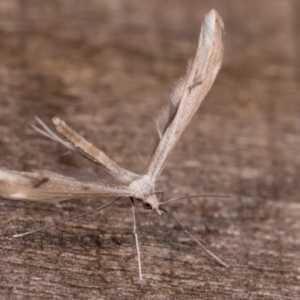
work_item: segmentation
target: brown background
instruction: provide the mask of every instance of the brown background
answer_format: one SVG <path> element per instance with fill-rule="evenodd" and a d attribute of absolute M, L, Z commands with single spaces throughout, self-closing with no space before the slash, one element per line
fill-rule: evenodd
<path fill-rule="evenodd" d="M 36 114 L 50 125 L 52 116 L 61 117 L 123 166 L 140 173 L 150 154 L 155 132 L 153 118 L 168 99 L 167 95 L 174 80 L 184 73 L 187 59 L 195 52 L 200 26 L 207 11 L 216 8 L 224 19 L 226 31 L 226 48 L 223 67 L 211 91 L 186 131 L 158 182 L 158 190 L 163 190 L 167 198 L 181 195 L 218 193 L 233 195 L 223 199 L 206 198 L 183 200 L 170 205 L 170 209 L 185 226 L 232 267 L 228 270 L 219 266 L 206 255 L 168 218 L 149 214 L 138 206 L 138 225 L 145 284 L 144 293 L 140 291 L 129 201 L 125 200 L 106 210 L 24 238 L 12 239 L 11 236 L 96 207 L 108 199 L 85 199 L 56 204 L 1 200 L 0 299 L 300 299 L 300 204 L 299 199 L 300 147 L 299 88 L 300 44 L 300 6 L 298 0 L 233 0 L 229 1 L 169 0 L 140 1 L 106 0 L 1 1 L 0 6 L 0 167 L 19 170 L 42 168 L 59 171 L 83 172 L 103 176 L 99 168 L 76 156 L 63 156 L 65 149 L 37 134 L 30 127 Z"/>

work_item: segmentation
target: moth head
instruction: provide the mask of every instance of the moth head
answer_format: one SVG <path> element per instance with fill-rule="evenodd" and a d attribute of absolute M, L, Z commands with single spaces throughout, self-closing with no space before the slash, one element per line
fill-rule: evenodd
<path fill-rule="evenodd" d="M 154 211 L 158 214 L 161 215 L 161 211 L 159 209 L 159 205 L 158 200 L 155 194 L 153 194 L 147 197 L 147 198 L 142 200 L 143 206 L 145 209 Z"/>

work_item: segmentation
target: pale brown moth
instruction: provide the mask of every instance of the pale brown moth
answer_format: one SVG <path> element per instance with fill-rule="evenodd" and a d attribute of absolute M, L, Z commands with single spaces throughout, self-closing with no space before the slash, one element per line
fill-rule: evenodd
<path fill-rule="evenodd" d="M 94 180 L 81 180 L 47 171 L 22 172 L 0 169 L 0 197 L 14 199 L 25 199 L 38 201 L 47 199 L 60 200 L 88 197 L 109 196 L 118 198 L 96 210 L 102 209 L 122 197 L 130 197 L 132 204 L 134 223 L 134 232 L 138 257 L 139 277 L 142 285 L 141 261 L 135 222 L 134 200 L 140 201 L 144 206 L 160 215 L 162 212 L 170 214 L 162 206 L 174 199 L 163 202 L 159 202 L 155 188 L 155 183 L 162 171 L 168 159 L 186 127 L 209 91 L 220 68 L 223 54 L 223 21 L 215 10 L 211 10 L 206 16 L 201 30 L 197 50 L 195 55 L 188 65 L 186 74 L 179 80 L 172 93 L 169 105 L 162 110 L 156 119 L 158 134 L 157 145 L 143 175 L 136 174 L 121 167 L 102 152 L 78 134 L 62 120 L 54 117 L 53 122 L 59 136 L 50 130 L 41 120 L 37 119 L 42 128 L 34 127 L 40 133 L 62 144 L 70 150 L 81 154 L 102 167 L 113 176 L 114 181 Z M 222 265 L 228 266 L 212 253 L 186 230 L 178 222 L 174 217 L 170 215 L 193 240 Z M 39 229 L 15 236 L 21 236 L 38 231 Z"/>

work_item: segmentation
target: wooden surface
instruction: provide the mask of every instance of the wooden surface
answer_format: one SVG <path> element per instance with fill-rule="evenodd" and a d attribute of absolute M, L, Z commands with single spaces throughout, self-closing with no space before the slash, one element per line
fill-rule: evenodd
<path fill-rule="evenodd" d="M 84 199 L 56 204 L 1 200 L 0 219 L 1 228 L 0 257 L 0 299 L 300 299 L 300 123 L 299 119 L 300 7 L 298 0 L 181 1 L 61 0 L 52 1 L 26 0 L 0 1 L 0 167 L 18 170 L 47 169 L 66 172 L 84 172 L 102 177 L 104 172 L 78 156 L 63 156 L 65 149 L 37 134 L 30 127 L 36 114 L 50 125 L 53 116 L 63 118 L 88 139 L 100 147 L 125 168 L 141 172 L 150 155 L 155 132 L 153 118 L 168 99 L 167 95 L 174 80 L 184 73 L 187 59 L 194 53 L 204 14 L 211 8 L 216 8 L 224 19 L 226 31 L 226 47 L 223 67 L 211 91 L 189 126 L 159 180 L 158 189 L 164 191 L 166 198 L 185 195 L 218 193 L 233 195 L 228 199 L 203 198 L 178 201 L 169 208 L 183 224 L 231 267 L 227 269 L 219 266 L 206 255 L 168 218 L 149 214 L 138 206 L 138 226 L 145 283 L 144 293 L 140 291 L 130 205 L 127 199 L 103 211 L 24 238 L 12 239 L 12 235 L 97 207 L 109 199 Z"/>

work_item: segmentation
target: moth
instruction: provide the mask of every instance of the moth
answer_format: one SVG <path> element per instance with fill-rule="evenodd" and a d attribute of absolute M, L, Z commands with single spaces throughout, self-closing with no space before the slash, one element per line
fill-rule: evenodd
<path fill-rule="evenodd" d="M 168 159 L 181 136 L 210 89 L 221 66 L 224 48 L 223 41 L 224 27 L 222 19 L 215 10 L 211 10 L 205 17 L 201 30 L 198 45 L 195 56 L 189 61 L 186 74 L 178 81 L 171 94 L 168 106 L 162 109 L 156 119 L 156 123 L 158 134 L 156 146 L 143 175 L 137 174 L 123 168 L 111 159 L 102 151 L 87 141 L 63 121 L 58 118 L 53 118 L 53 123 L 59 135 L 50 130 L 41 120 L 37 119 L 42 128 L 33 126 L 40 133 L 62 144 L 71 151 L 79 153 L 90 160 L 99 165 L 112 175 L 113 180 L 108 181 L 100 180 L 81 180 L 44 170 L 31 172 L 23 172 L 0 169 L 0 196 L 7 199 L 48 200 L 61 200 L 88 197 L 108 196 L 117 198 L 104 206 L 108 205 L 122 197 L 130 197 L 132 204 L 134 223 L 134 232 L 137 250 L 140 282 L 142 282 L 141 262 L 134 213 L 134 200 L 141 202 L 145 208 L 154 211 L 159 215 L 169 212 L 161 206 L 175 199 L 160 202 L 155 187 L 155 183 L 165 166 Z M 207 249 L 184 228 L 182 229 L 223 266 L 228 266 Z M 174 220 L 182 227 L 175 218 L 171 215 Z M 98 210 L 105 207 L 101 206 Z M 15 235 L 21 236 L 26 234 Z"/>

